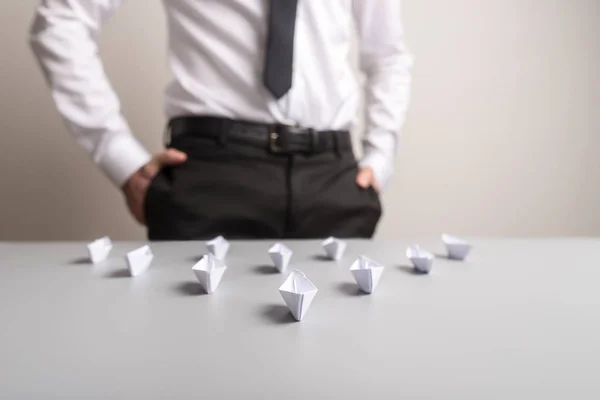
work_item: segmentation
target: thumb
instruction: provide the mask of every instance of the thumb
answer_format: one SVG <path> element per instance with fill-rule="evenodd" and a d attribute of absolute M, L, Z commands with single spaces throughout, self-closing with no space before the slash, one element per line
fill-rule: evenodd
<path fill-rule="evenodd" d="M 160 166 L 172 166 L 181 164 L 187 160 L 187 155 L 180 151 L 172 148 L 166 150 L 162 152 L 157 155 L 157 160 Z"/>
<path fill-rule="evenodd" d="M 358 173 L 356 180 L 357 185 L 364 189 L 366 189 L 371 186 L 372 182 L 372 173 L 370 169 L 366 168 L 365 169 L 361 169 Z"/>

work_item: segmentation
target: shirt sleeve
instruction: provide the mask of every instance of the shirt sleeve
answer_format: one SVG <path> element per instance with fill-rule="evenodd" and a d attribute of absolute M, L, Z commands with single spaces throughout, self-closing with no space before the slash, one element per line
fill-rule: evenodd
<path fill-rule="evenodd" d="M 376 180 L 382 188 L 386 186 L 393 171 L 394 159 L 398 151 L 399 134 L 404 122 L 409 101 L 411 79 L 410 70 L 414 61 L 405 44 L 401 12 L 401 0 L 353 0 L 353 9 L 359 37 L 360 67 L 366 78 L 366 132 L 363 140 L 364 156 L 359 165 L 372 167 Z"/>
<path fill-rule="evenodd" d="M 95 164 L 99 166 L 113 183 L 118 186 L 122 186 L 129 177 L 150 160 L 150 154 L 132 135 L 129 127 L 121 113 L 119 99 L 109 82 L 98 54 L 98 38 L 102 24 L 110 18 L 122 4 L 124 0 L 42 0 L 36 11 L 30 33 L 30 43 L 43 71 L 51 91 L 52 97 L 60 114 L 66 123 L 68 129 L 79 145 L 89 152 Z"/>

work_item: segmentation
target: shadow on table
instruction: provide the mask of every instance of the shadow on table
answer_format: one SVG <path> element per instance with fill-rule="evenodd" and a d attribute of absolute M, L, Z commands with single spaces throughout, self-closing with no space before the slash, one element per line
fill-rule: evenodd
<path fill-rule="evenodd" d="M 263 306 L 260 310 L 260 315 L 268 322 L 274 324 L 288 324 L 297 322 L 290 312 L 286 306 L 278 304 L 272 304 Z"/>
<path fill-rule="evenodd" d="M 428 274 L 419 271 L 411 265 L 402 265 L 398 266 L 398 269 L 410 275 L 414 275 L 419 276 L 426 275 Z"/>
<path fill-rule="evenodd" d="M 199 262 L 204 256 L 205 255 L 196 255 L 189 258 L 189 261 L 195 264 Z"/>
<path fill-rule="evenodd" d="M 441 259 L 450 261 L 455 262 L 460 262 L 461 260 L 449 257 L 447 254 L 443 253 L 434 253 L 434 257 L 437 259 Z"/>
<path fill-rule="evenodd" d="M 269 265 L 265 264 L 266 265 L 259 265 L 252 268 L 252 271 L 260 275 L 269 275 L 278 274 L 279 272 L 273 265 Z"/>
<path fill-rule="evenodd" d="M 336 288 L 341 293 L 347 296 L 354 297 L 366 296 L 368 294 L 359 289 L 357 285 L 354 283 L 346 282 L 342 282 L 344 283 L 339 283 Z"/>
<path fill-rule="evenodd" d="M 328 262 L 332 262 L 333 260 L 325 255 L 323 254 L 312 255 L 311 259 L 315 261 Z"/>
<path fill-rule="evenodd" d="M 89 257 L 80 257 L 69 262 L 69 265 L 86 265 L 91 264 Z"/>
<path fill-rule="evenodd" d="M 187 296 L 201 296 L 207 294 L 199 283 L 197 282 L 185 281 L 187 282 L 181 282 L 176 284 L 173 288 L 175 292 L 180 295 Z"/>
<path fill-rule="evenodd" d="M 126 278 L 131 277 L 131 275 L 128 269 L 119 269 L 117 270 L 112 271 L 104 276 L 106 277 L 104 278 Z"/>

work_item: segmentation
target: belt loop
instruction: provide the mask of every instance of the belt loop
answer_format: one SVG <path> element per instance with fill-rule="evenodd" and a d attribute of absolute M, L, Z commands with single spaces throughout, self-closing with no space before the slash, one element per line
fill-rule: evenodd
<path fill-rule="evenodd" d="M 333 143 L 337 157 L 341 159 L 342 157 L 342 152 L 340 144 L 340 139 L 336 133 L 337 132 L 332 132 L 330 131 L 331 136 L 332 134 Z"/>
<path fill-rule="evenodd" d="M 231 123 L 230 125 L 229 120 L 223 119 L 222 118 L 219 125 L 217 141 L 220 146 L 224 147 L 227 143 L 228 135 L 231 128 Z"/>
<path fill-rule="evenodd" d="M 171 123 L 172 125 L 172 120 L 169 120 L 165 126 L 163 133 L 163 146 L 168 149 L 171 145 L 172 139 L 172 128 Z"/>
<path fill-rule="evenodd" d="M 317 131 L 317 130 L 311 128 L 309 131 L 311 136 L 311 151 L 312 153 L 316 153 L 320 151 L 319 146 L 319 135 Z"/>

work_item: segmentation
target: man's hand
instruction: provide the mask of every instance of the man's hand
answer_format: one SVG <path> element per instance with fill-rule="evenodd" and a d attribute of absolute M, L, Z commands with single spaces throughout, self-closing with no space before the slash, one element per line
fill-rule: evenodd
<path fill-rule="evenodd" d="M 372 186 L 375 190 L 375 191 L 379 193 L 380 188 L 377 182 L 372 169 L 369 167 L 364 167 L 359 170 L 356 178 L 356 182 L 359 187 L 366 189 Z"/>
<path fill-rule="evenodd" d="M 131 176 L 122 188 L 126 199 L 127 205 L 131 213 L 139 223 L 145 224 L 144 213 L 144 202 L 149 185 L 154 176 L 159 172 L 162 167 L 179 165 L 185 162 L 187 158 L 187 154 L 174 149 L 169 149 L 154 155 L 150 161 Z"/>

